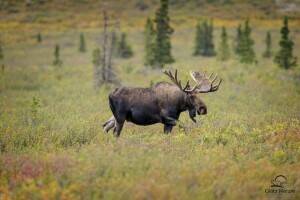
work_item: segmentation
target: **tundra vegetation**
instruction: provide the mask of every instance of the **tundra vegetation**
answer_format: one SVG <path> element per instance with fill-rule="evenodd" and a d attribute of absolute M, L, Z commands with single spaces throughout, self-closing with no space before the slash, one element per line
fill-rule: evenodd
<path fill-rule="evenodd" d="M 101 124 L 111 117 L 108 101 L 108 96 L 111 90 L 102 84 L 95 93 L 94 69 L 102 67 L 103 48 L 99 42 L 103 30 L 102 3 L 95 0 L 92 5 L 85 1 L 9 1 L 0 1 L 0 34 L 3 57 L 0 62 L 6 68 L 0 75 L 0 199 L 267 199 L 265 190 L 270 188 L 272 179 L 283 174 L 289 182 L 285 189 L 297 191 L 290 199 L 300 199 L 300 102 L 300 67 L 280 68 L 272 58 L 262 58 L 265 48 L 265 35 L 269 30 L 272 36 L 272 52 L 279 52 L 284 15 L 289 16 L 288 26 L 289 30 L 288 39 L 294 41 L 292 58 L 300 55 L 299 13 L 285 11 L 290 8 L 272 1 L 233 0 L 229 1 L 188 1 L 174 0 L 169 3 L 170 26 L 175 30 L 170 38 L 174 63 L 163 68 L 174 72 L 177 67 L 183 82 L 189 80 L 189 70 L 216 72 L 224 79 L 217 93 L 200 95 L 207 107 L 207 115 L 197 116 L 197 123 L 190 121 L 188 112 L 182 113 L 176 126 L 169 135 L 164 134 L 161 125 L 141 127 L 126 122 L 121 137 L 117 139 L 102 129 Z M 125 3 L 114 0 L 107 2 L 108 17 L 120 17 L 120 32 L 127 32 L 127 41 L 135 55 L 129 59 L 114 58 L 114 68 L 117 78 L 123 86 L 142 87 L 161 81 L 172 83 L 159 69 L 152 69 L 145 66 L 144 29 L 147 18 L 155 16 L 155 10 L 160 6 L 150 1 L 131 0 Z M 219 49 L 222 26 L 226 28 L 231 56 L 227 61 L 221 61 L 213 57 L 193 56 L 195 45 L 195 26 L 213 17 L 215 50 Z M 251 24 L 251 39 L 255 42 L 252 46 L 258 63 L 241 63 L 232 46 L 236 47 L 237 28 L 248 17 Z M 60 54 L 63 64 L 58 68 L 52 64 L 55 43 L 61 46 Z M 78 51 L 78 36 L 83 33 L 88 47 L 85 54 Z M 44 39 L 38 45 L 35 37 L 39 31 Z"/>

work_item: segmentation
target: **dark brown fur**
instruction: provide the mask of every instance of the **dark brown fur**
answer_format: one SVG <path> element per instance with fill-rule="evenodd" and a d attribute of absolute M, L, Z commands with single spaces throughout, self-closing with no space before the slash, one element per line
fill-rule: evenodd
<path fill-rule="evenodd" d="M 113 114 L 112 118 L 103 124 L 104 129 L 108 132 L 112 128 L 114 127 L 114 135 L 119 138 L 124 122 L 129 121 L 139 125 L 149 125 L 157 123 L 161 123 L 164 124 L 164 132 L 169 133 L 176 124 L 181 112 L 188 110 L 191 119 L 195 122 L 196 112 L 203 115 L 207 113 L 206 105 L 201 100 L 198 92 L 186 93 L 181 90 L 176 86 L 165 82 L 161 82 L 149 88 L 135 88 L 123 87 L 115 89 L 114 91 L 110 93 L 109 98 L 110 107 Z"/>

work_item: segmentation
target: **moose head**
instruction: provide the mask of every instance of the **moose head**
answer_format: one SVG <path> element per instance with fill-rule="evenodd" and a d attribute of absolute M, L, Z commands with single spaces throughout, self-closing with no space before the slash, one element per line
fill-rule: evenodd
<path fill-rule="evenodd" d="M 203 115 L 207 114 L 207 108 L 206 106 L 200 98 L 198 93 L 206 93 L 213 92 L 217 91 L 222 81 L 221 77 L 217 84 L 213 85 L 214 83 L 217 79 L 218 75 L 213 73 L 209 76 L 206 76 L 206 71 L 202 74 L 198 71 L 190 71 L 190 74 L 193 79 L 196 83 L 197 84 L 192 87 L 191 88 L 189 81 L 187 81 L 186 85 L 182 88 L 181 81 L 177 79 L 177 68 L 175 71 L 175 76 L 172 75 L 171 71 L 168 71 L 164 70 L 163 73 L 167 75 L 170 79 L 180 90 L 186 94 L 186 101 L 188 105 L 189 103 L 189 107 L 188 109 L 190 118 L 195 122 L 196 122 L 195 118 L 196 114 L 197 111 L 198 115 Z"/>

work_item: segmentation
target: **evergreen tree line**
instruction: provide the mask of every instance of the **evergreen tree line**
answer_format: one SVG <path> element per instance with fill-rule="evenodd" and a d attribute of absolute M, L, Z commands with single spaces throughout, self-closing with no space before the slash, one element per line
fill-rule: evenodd
<path fill-rule="evenodd" d="M 168 0 L 160 0 L 160 8 L 155 12 L 155 20 L 147 19 L 144 33 L 145 43 L 145 65 L 153 67 L 162 67 L 166 64 L 171 63 L 175 61 L 171 54 L 171 48 L 172 48 L 170 40 L 171 35 L 174 31 L 169 24 L 168 9 Z M 196 30 L 193 56 L 205 56 L 209 57 L 216 56 L 219 60 L 224 61 L 230 59 L 231 55 L 226 28 L 222 27 L 220 38 L 221 38 L 217 53 L 216 54 L 213 38 L 213 20 L 211 19 L 209 23 L 205 19 L 202 23 L 198 22 L 196 26 Z M 239 25 L 237 28 L 236 36 L 234 40 L 233 51 L 237 56 L 241 63 L 257 63 L 256 56 L 254 49 L 254 41 L 251 36 L 252 30 L 248 19 L 246 19 L 243 25 Z M 286 16 L 284 20 L 284 25 L 281 30 L 282 37 L 280 43 L 280 50 L 275 56 L 274 61 L 281 67 L 287 69 L 296 65 L 297 59 L 294 57 L 292 52 L 293 48 L 293 42 L 288 37 L 289 32 L 288 25 L 288 19 Z M 267 31 L 265 40 L 266 48 L 263 54 L 263 58 L 270 58 L 273 56 L 272 47 L 272 40 L 270 31 Z"/>
<path fill-rule="evenodd" d="M 238 55 L 241 63 L 252 63 L 257 62 L 256 59 L 255 53 L 253 49 L 254 41 L 251 37 L 251 33 L 252 29 L 249 24 L 249 20 L 247 19 L 244 24 L 243 29 L 240 24 L 237 29 L 237 34 L 235 39 L 236 43 L 234 48 L 234 52 Z M 280 48 L 279 51 L 275 54 L 274 61 L 278 66 L 284 69 L 288 69 L 297 66 L 297 58 L 293 54 L 293 45 L 294 45 L 293 41 L 289 39 L 288 35 L 290 31 L 288 27 L 288 19 L 286 16 L 283 21 L 283 26 L 280 31 L 281 35 L 281 39 L 279 43 Z M 266 32 L 265 44 L 266 46 L 262 56 L 265 58 L 270 58 L 273 56 L 272 47 L 272 37 L 270 31 Z"/>
<path fill-rule="evenodd" d="M 257 63 L 256 56 L 254 49 L 254 41 L 251 36 L 252 29 L 250 25 L 248 18 L 242 26 L 241 24 L 237 27 L 235 39 L 234 38 L 233 52 L 237 55 L 240 62 L 243 63 Z M 213 37 L 213 24 L 211 19 L 209 26 L 206 20 L 201 23 L 197 22 L 196 31 L 195 42 L 193 54 L 195 56 L 208 56 L 208 57 L 216 55 L 214 48 Z M 285 17 L 281 33 L 282 36 L 280 42 L 279 41 L 280 48 L 279 52 L 275 56 L 273 61 L 281 67 L 287 69 L 296 66 L 297 58 L 292 54 L 294 44 L 288 37 L 289 32 L 288 25 L 288 19 L 289 18 Z M 227 32 L 225 27 L 222 27 L 220 38 L 220 42 L 218 48 L 217 54 L 217 58 L 222 61 L 225 61 L 231 58 L 230 48 L 228 42 L 228 37 Z M 267 58 L 271 58 L 274 54 L 272 51 L 272 39 L 270 31 L 266 32 L 265 45 L 265 50 L 263 53 L 262 57 Z"/>
<path fill-rule="evenodd" d="M 134 55 L 131 46 L 128 44 L 127 39 L 127 34 L 125 33 L 121 33 L 120 38 L 119 40 L 117 36 L 113 31 L 113 36 L 111 37 L 114 37 L 113 42 L 114 47 L 116 50 L 114 54 L 116 57 L 125 58 L 129 58 L 133 56 Z M 54 51 L 54 59 L 52 63 L 53 65 L 57 66 L 61 66 L 63 62 L 62 62 L 60 54 L 60 46 L 59 44 L 55 44 Z M 82 32 L 79 36 L 79 46 L 78 50 L 83 53 L 86 52 L 86 47 L 85 38 L 83 33 Z M 36 39 L 37 43 L 42 43 L 42 35 L 43 34 L 39 33 L 36 35 Z M 3 54 L 1 44 L 0 42 L 0 60 L 3 60 Z"/>
<path fill-rule="evenodd" d="M 153 20 L 148 17 L 144 33 L 145 39 L 145 64 L 154 68 L 162 67 L 166 64 L 171 63 L 175 61 L 171 54 L 171 36 L 174 30 L 170 25 L 170 19 L 168 15 L 168 0 L 160 0 L 160 6 L 156 12 Z M 119 38 L 113 31 L 108 42 L 108 35 L 104 39 L 107 44 L 103 45 L 102 49 L 98 48 L 93 51 L 93 63 L 95 67 L 95 73 L 98 78 L 98 86 L 105 82 L 112 82 L 112 78 L 106 77 L 113 77 L 112 66 L 112 57 L 129 58 L 133 56 L 133 52 L 131 47 L 128 43 L 126 33 L 122 33 Z M 211 18 L 210 21 L 206 20 L 197 23 L 196 28 L 195 40 L 193 56 L 209 56 L 207 57 L 216 56 L 218 60 L 225 61 L 231 58 L 230 48 L 228 42 L 228 35 L 225 27 L 222 27 L 217 53 L 216 54 L 213 36 L 213 21 Z M 266 47 L 262 56 L 265 58 L 270 58 L 274 56 L 274 62 L 278 64 L 281 68 L 288 69 L 297 66 L 297 58 L 293 54 L 293 47 L 294 43 L 289 38 L 288 18 L 285 16 L 281 30 L 281 39 L 279 43 L 280 49 L 275 55 L 272 51 L 272 37 L 270 31 L 267 31 L 265 41 Z M 254 41 L 251 36 L 252 30 L 248 19 L 246 19 L 242 26 L 241 23 L 237 28 L 234 40 L 233 51 L 237 56 L 241 63 L 257 63 L 254 48 Z M 57 43 L 55 46 L 53 65 L 61 66 L 63 62 L 60 55 L 60 47 Z M 86 45 L 84 35 L 80 33 L 79 40 L 79 52 L 86 52 Z M 0 65 L 4 73 L 4 63 L 3 65 L 4 56 L 2 46 L 0 40 Z M 41 43 L 43 39 L 40 32 L 36 36 L 37 43 Z M 106 45 L 111 48 L 106 49 Z"/>
<path fill-rule="evenodd" d="M 171 47 L 170 37 L 174 30 L 170 27 L 169 22 L 170 20 L 168 16 L 168 0 L 160 0 L 160 8 L 156 11 L 155 20 L 147 19 L 144 33 L 145 37 L 145 64 L 154 67 L 162 67 L 166 64 L 175 62 L 171 54 Z M 205 19 L 202 23 L 198 22 L 196 28 L 195 41 L 193 55 L 196 56 L 205 56 L 209 57 L 217 55 L 218 59 L 222 61 L 228 60 L 231 57 L 230 50 L 228 43 L 228 35 L 225 27 L 222 27 L 221 38 L 217 53 L 216 54 L 213 38 L 213 20 L 211 19 L 209 23 Z M 243 25 L 238 25 L 236 36 L 234 42 L 233 52 L 237 55 L 240 62 L 243 63 L 257 63 L 256 56 L 254 49 L 254 41 L 251 36 L 252 30 L 248 19 L 246 19 Z M 289 32 L 288 25 L 288 19 L 286 16 L 284 20 L 284 25 L 281 31 L 282 37 L 280 43 L 280 49 L 273 60 L 281 67 L 287 69 L 296 65 L 297 59 L 293 55 L 292 51 L 293 43 L 288 37 Z M 269 58 L 273 56 L 271 48 L 272 42 L 271 34 L 268 30 L 265 41 L 266 48 L 263 54 L 263 58 Z"/>

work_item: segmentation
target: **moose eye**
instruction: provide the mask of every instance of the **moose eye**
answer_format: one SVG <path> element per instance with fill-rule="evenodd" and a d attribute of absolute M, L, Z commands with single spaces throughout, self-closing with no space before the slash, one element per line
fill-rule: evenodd
<path fill-rule="evenodd" d="M 191 101 L 192 100 L 195 100 L 195 96 L 190 96 Z"/>

